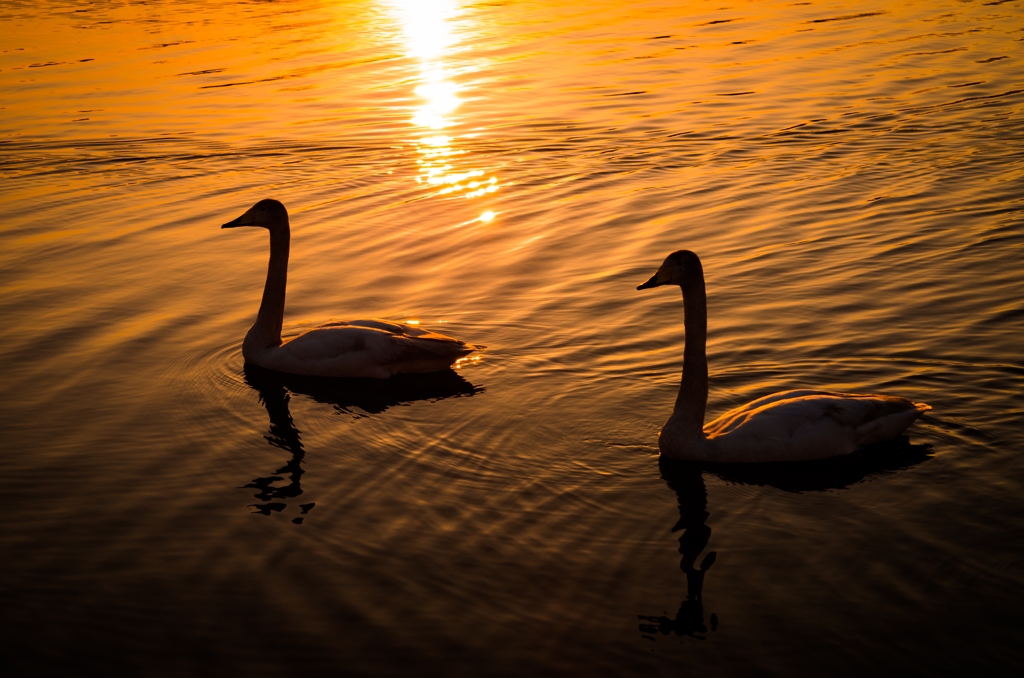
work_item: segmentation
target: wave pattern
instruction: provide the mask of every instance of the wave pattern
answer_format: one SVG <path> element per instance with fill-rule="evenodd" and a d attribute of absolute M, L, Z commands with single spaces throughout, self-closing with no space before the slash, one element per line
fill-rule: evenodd
<path fill-rule="evenodd" d="M 1023 665 L 1011 602 L 1024 579 L 1020 532 L 1023 302 L 1024 79 L 1017 63 L 1024 20 L 1019 3 L 910 2 L 748 3 L 720 10 L 701 3 L 382 1 L 206 4 L 195 0 L 93 4 L 55 1 L 5 4 L 0 106 L 0 316 L 2 460 L 9 477 L 4 626 L 27 671 L 77 664 L 156 675 L 250 672 L 266 676 L 297 665 L 315 672 L 398 673 L 433 665 L 442 673 L 610 673 L 865 673 L 881 663 L 929 674 L 964 665 L 1004 673 Z M 679 298 L 635 289 L 673 249 L 699 252 L 709 281 L 710 416 L 766 392 L 799 386 L 901 394 L 935 407 L 886 462 L 873 451 L 840 468 L 793 478 L 659 468 L 656 436 L 675 395 L 683 336 Z M 340 388 L 266 380 L 243 370 L 239 342 L 255 314 L 266 265 L 266 234 L 218 228 L 262 197 L 281 198 L 292 212 L 293 240 L 286 333 L 345 316 L 412 320 L 489 348 L 442 384 Z"/>

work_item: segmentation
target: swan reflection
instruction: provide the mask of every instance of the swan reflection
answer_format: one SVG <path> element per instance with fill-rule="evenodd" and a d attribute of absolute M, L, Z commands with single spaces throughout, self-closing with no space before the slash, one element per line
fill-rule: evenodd
<path fill-rule="evenodd" d="M 402 374 L 385 380 L 371 379 L 334 379 L 285 374 L 246 364 L 244 368 L 244 382 L 259 393 L 259 399 L 269 415 L 270 423 L 268 432 L 264 437 L 269 444 L 291 454 L 283 465 L 268 475 L 255 478 L 242 487 L 258 490 L 253 496 L 261 502 L 249 506 L 253 513 L 268 515 L 284 511 L 288 506 L 288 501 L 297 499 L 303 492 L 301 482 L 304 471 L 302 464 L 305 454 L 300 432 L 290 413 L 289 403 L 293 395 L 304 395 L 317 402 L 332 405 L 336 410 L 359 418 L 381 413 L 391 407 L 420 400 L 433 401 L 455 397 L 470 396 L 483 391 L 452 370 L 425 374 Z M 315 502 L 298 504 L 300 515 L 293 518 L 292 523 L 301 524 L 304 516 L 314 508 Z"/>
<path fill-rule="evenodd" d="M 640 632 L 653 641 L 652 634 L 690 636 L 704 641 L 708 628 L 704 621 L 703 586 L 706 574 L 717 558 L 717 552 L 711 551 L 706 554 L 698 567 L 695 562 L 708 545 L 711 535 L 711 528 L 705 523 L 709 517 L 707 510 L 707 493 L 701 469 L 696 464 L 673 461 L 662 456 L 660 462 L 662 477 L 676 494 L 680 518 L 672 528 L 672 532 L 682 531 L 679 537 L 680 568 L 686 576 L 687 586 L 686 598 L 681 602 L 675 617 L 638 615 Z M 717 630 L 717 617 L 713 612 L 710 618 L 711 630 Z"/>
<path fill-rule="evenodd" d="M 670 459 L 663 456 L 658 460 L 661 476 L 676 495 L 679 519 L 671 529 L 672 533 L 681 531 L 679 538 L 680 568 L 686 577 L 686 596 L 673 618 L 667 612 L 660 616 L 638 615 L 640 633 L 652 641 L 656 634 L 685 636 L 706 640 L 708 631 L 717 631 L 719 619 L 714 612 L 705 620 L 703 589 L 706 575 L 717 559 L 716 551 L 708 551 L 698 566 L 696 561 L 709 545 L 712 531 L 708 524 L 707 495 L 704 474 L 708 473 L 730 483 L 773 487 L 788 492 L 798 493 L 842 489 L 875 476 L 893 474 L 931 459 L 931 446 L 927 444 L 912 444 L 904 437 L 863 448 L 849 455 L 812 461 L 751 464 L 718 464 Z"/>

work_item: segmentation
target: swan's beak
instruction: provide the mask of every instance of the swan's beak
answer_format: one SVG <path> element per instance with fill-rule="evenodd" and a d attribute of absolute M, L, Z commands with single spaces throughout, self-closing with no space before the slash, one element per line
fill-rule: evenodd
<path fill-rule="evenodd" d="M 636 290 L 641 290 L 648 289 L 664 285 L 669 284 L 671 276 L 664 268 L 660 268 L 649 280 L 637 286 Z"/>
<path fill-rule="evenodd" d="M 222 225 L 221 229 L 255 225 L 255 223 L 251 215 L 251 209 L 238 218 Z"/>

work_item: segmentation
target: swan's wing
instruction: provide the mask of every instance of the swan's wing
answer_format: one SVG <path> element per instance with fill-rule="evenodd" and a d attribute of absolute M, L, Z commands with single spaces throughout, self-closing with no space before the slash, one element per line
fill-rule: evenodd
<path fill-rule="evenodd" d="M 439 371 L 451 366 L 457 359 L 474 351 L 476 347 L 446 336 L 416 328 L 416 334 L 394 333 L 385 328 L 372 325 L 375 321 L 351 321 L 344 323 L 332 323 L 310 330 L 275 349 L 274 365 L 266 366 L 286 372 L 320 376 L 385 378 L 398 373 Z M 410 326 L 397 325 L 403 329 Z"/>
<path fill-rule="evenodd" d="M 363 327 L 381 330 L 395 335 L 417 337 L 426 334 L 432 334 L 429 330 L 419 328 L 419 327 L 402 323 L 398 323 L 375 319 L 359 319 L 355 320 L 350 320 L 334 321 L 322 324 L 317 328 L 358 327 Z"/>
<path fill-rule="evenodd" d="M 380 330 L 396 336 L 402 336 L 414 338 L 428 339 L 436 341 L 446 342 L 473 350 L 478 350 L 486 347 L 479 345 L 471 345 L 443 334 L 419 327 L 403 323 L 398 323 L 375 319 L 360 319 L 354 320 L 334 321 L 320 325 L 317 329 L 323 329 L 347 327 L 361 327 Z"/>
<path fill-rule="evenodd" d="M 747 421 L 752 413 L 768 406 L 784 402 L 819 396 L 826 397 L 840 397 L 846 394 L 818 390 L 802 389 L 779 392 L 764 396 L 728 411 L 703 427 L 707 435 L 720 435 L 730 431 Z"/>
<path fill-rule="evenodd" d="M 899 397 L 821 392 L 787 392 L 763 399 L 763 404 L 756 408 L 737 408 L 707 425 L 704 430 L 709 439 L 713 439 L 723 452 L 742 461 L 756 461 L 759 456 L 773 460 L 793 460 L 821 458 L 849 453 L 861 446 L 896 437 L 929 407 Z"/>

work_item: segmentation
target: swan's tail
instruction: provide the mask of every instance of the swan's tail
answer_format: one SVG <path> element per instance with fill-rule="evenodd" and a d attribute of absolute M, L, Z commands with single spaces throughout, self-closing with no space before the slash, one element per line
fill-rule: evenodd
<path fill-rule="evenodd" d="M 401 357 L 389 366 L 392 374 L 403 373 L 420 373 L 441 371 L 447 369 L 466 356 L 482 348 L 442 335 L 422 335 L 414 338 L 408 337 L 397 338 L 404 346 Z"/>
<path fill-rule="evenodd" d="M 485 348 L 487 347 L 483 345 L 476 345 L 468 344 L 459 340 L 436 333 L 430 333 L 415 337 L 414 342 L 426 342 L 418 345 L 427 350 L 440 355 L 458 354 L 460 357 Z"/>
<path fill-rule="evenodd" d="M 856 428 L 856 442 L 858 446 L 868 445 L 895 438 L 900 435 L 924 412 L 933 409 L 929 405 L 922 403 L 917 403 L 900 398 L 885 398 L 888 412 L 878 417 L 874 417 Z"/>

